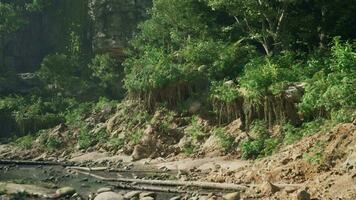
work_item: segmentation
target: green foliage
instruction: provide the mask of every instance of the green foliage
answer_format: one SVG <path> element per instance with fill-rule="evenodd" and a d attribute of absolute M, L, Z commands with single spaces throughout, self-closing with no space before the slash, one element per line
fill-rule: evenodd
<path fill-rule="evenodd" d="M 96 55 L 91 61 L 91 62 L 88 66 L 89 68 L 92 72 L 92 77 L 98 82 L 101 87 L 107 90 L 110 90 L 114 91 L 110 93 L 116 94 L 116 98 L 117 97 L 119 90 L 118 86 L 119 86 L 120 79 L 119 81 L 120 74 L 119 65 L 117 61 L 108 54 L 103 54 L 99 55 Z"/>
<path fill-rule="evenodd" d="M 54 126 L 60 123 L 64 122 L 64 118 L 62 114 L 63 109 L 68 106 L 67 102 L 60 98 L 46 99 L 35 96 L 28 96 L 24 97 L 20 96 L 10 96 L 8 97 L 4 97 L 0 99 L 0 111 L 8 122 L 7 126 L 9 131 L 13 133 L 27 134 L 31 133 L 35 133 L 39 130 L 49 128 Z"/>
<path fill-rule="evenodd" d="M 343 43 L 337 38 L 335 38 L 333 44 L 331 55 L 329 58 L 329 65 L 324 67 L 326 68 L 315 74 L 312 79 L 309 80 L 305 90 L 305 94 L 301 103 L 300 106 L 301 111 L 306 114 L 306 116 L 311 115 L 315 116 L 315 112 L 318 113 L 321 117 L 325 116 L 325 113 L 331 113 L 344 108 L 347 109 L 354 109 L 356 105 L 356 95 L 354 91 L 356 91 L 356 87 L 354 83 L 356 82 L 356 58 L 355 45 L 348 42 Z"/>
<path fill-rule="evenodd" d="M 235 138 L 228 134 L 227 134 L 225 130 L 221 128 L 218 128 L 213 131 L 213 132 L 218 139 L 221 147 L 222 148 L 227 152 L 231 150 L 235 147 Z"/>
<path fill-rule="evenodd" d="M 191 122 L 189 128 L 186 129 L 186 134 L 187 132 L 188 136 L 192 138 L 194 142 L 197 142 L 203 139 L 206 135 L 203 131 L 203 127 L 202 126 L 199 122 L 199 118 L 197 116 L 193 116 L 191 119 Z"/>
<path fill-rule="evenodd" d="M 130 135 L 129 137 L 131 142 L 132 141 L 134 144 L 139 144 L 139 143 L 144 135 L 144 132 L 141 130 L 137 130 L 139 131 L 136 131 L 131 134 Z"/>
<path fill-rule="evenodd" d="M 184 146 L 183 151 L 184 154 L 188 156 L 190 156 L 194 154 L 195 152 L 196 154 L 197 148 L 195 145 L 191 144 L 188 145 Z"/>
<path fill-rule="evenodd" d="M 26 149 L 30 149 L 33 148 L 33 144 L 36 138 L 32 135 L 27 135 L 22 137 L 21 137 L 17 139 L 14 141 L 15 145 L 17 145 L 22 148 Z"/>
<path fill-rule="evenodd" d="M 2 37 L 6 34 L 8 34 L 17 31 L 25 22 L 21 15 L 19 8 L 15 5 L 10 3 L 5 3 L 1 2 L 0 5 L 0 37 Z"/>
<path fill-rule="evenodd" d="M 303 137 L 303 133 L 297 128 L 289 123 L 283 125 L 284 141 L 284 143 L 289 144 L 291 144 L 299 140 Z"/>
<path fill-rule="evenodd" d="M 48 139 L 45 145 L 48 149 L 53 150 L 55 150 L 61 147 L 63 142 L 64 141 L 59 140 L 61 139 L 55 138 L 48 138 Z"/>
<path fill-rule="evenodd" d="M 40 68 L 37 72 L 39 79 L 44 82 L 49 90 L 55 92 L 60 92 L 68 96 L 77 96 L 86 89 L 87 86 L 85 80 L 82 76 L 83 72 L 78 61 L 76 57 L 68 56 L 64 54 L 55 54 L 53 55 L 49 55 L 44 58 Z"/>
<path fill-rule="evenodd" d="M 111 138 L 108 142 L 109 146 L 115 149 L 121 149 L 124 145 L 125 144 L 125 140 L 122 138 Z"/>
<path fill-rule="evenodd" d="M 314 146 L 310 149 L 309 150 L 308 152 L 303 154 L 303 158 L 310 162 L 310 163 L 315 164 L 321 164 L 323 160 L 323 155 L 324 149 L 326 142 L 324 141 L 317 141 Z"/>
<path fill-rule="evenodd" d="M 80 131 L 78 137 L 78 141 L 79 149 L 87 149 L 99 143 L 106 143 L 109 139 L 109 137 L 106 131 L 99 131 L 98 133 L 94 133 L 90 132 L 90 130 L 87 126 L 83 124 L 80 128 Z"/>
<path fill-rule="evenodd" d="M 94 103 L 88 102 L 79 103 L 73 102 L 67 110 L 65 115 L 66 123 L 70 125 L 79 126 L 81 126 L 84 119 L 92 110 L 93 104 Z"/>
<path fill-rule="evenodd" d="M 210 98 L 223 102 L 228 103 L 230 103 L 234 101 L 238 98 L 240 94 L 238 88 L 233 82 L 231 83 L 224 80 L 225 81 L 213 81 L 210 90 Z"/>
<path fill-rule="evenodd" d="M 281 93 L 286 87 L 290 83 L 299 81 L 300 67 L 297 63 L 299 62 L 295 59 L 291 53 L 286 53 L 272 58 L 257 58 L 251 61 L 246 65 L 243 76 L 241 77 L 240 82 L 241 87 L 245 89 L 246 91 L 245 97 L 254 101 L 259 101 L 262 96 L 270 94 L 276 95 Z"/>
<path fill-rule="evenodd" d="M 105 109 L 111 110 L 115 108 L 116 108 L 119 103 L 117 100 L 112 100 L 105 97 L 100 97 L 99 99 L 94 106 L 93 111 L 95 112 L 99 112 L 103 110 L 107 110 Z"/>
<path fill-rule="evenodd" d="M 265 156 L 271 155 L 275 150 L 281 142 L 279 138 L 271 138 L 266 127 L 265 123 L 261 121 L 255 121 L 252 128 L 250 133 L 252 134 L 254 138 L 250 138 L 242 142 L 241 145 L 242 157 L 245 159 L 254 159 L 259 158 Z"/>

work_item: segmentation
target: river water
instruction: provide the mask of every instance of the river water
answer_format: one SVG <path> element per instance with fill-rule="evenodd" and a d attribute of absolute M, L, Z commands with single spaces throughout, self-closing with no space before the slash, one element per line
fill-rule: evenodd
<path fill-rule="evenodd" d="M 108 187 L 114 188 L 116 192 L 124 193 L 129 192 L 129 190 L 115 189 L 115 183 L 105 182 L 96 179 L 89 176 L 84 175 L 76 173 L 61 166 L 42 166 L 38 165 L 34 166 L 28 165 L 0 165 L 0 182 L 8 182 L 22 184 L 26 184 L 43 186 L 47 188 L 55 188 L 64 187 L 68 186 L 74 188 L 79 195 L 87 199 L 90 194 L 94 194 L 99 188 Z M 100 173 L 110 177 L 118 176 L 130 178 L 138 176 L 143 176 L 143 173 L 126 173 L 102 172 Z M 166 200 L 179 194 L 173 193 L 157 193 L 157 200 Z M 152 177 L 152 174 L 148 175 Z"/>

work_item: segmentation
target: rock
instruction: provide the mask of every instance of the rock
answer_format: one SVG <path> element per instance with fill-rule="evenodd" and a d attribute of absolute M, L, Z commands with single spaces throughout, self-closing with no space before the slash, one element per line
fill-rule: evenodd
<path fill-rule="evenodd" d="M 56 194 L 61 197 L 69 195 L 72 195 L 76 192 L 74 188 L 70 187 L 63 187 L 59 189 L 56 191 Z"/>
<path fill-rule="evenodd" d="M 220 153 L 224 151 L 221 147 L 220 141 L 218 137 L 216 135 L 212 134 L 205 142 L 202 146 L 202 151 L 210 156 L 219 156 Z"/>
<path fill-rule="evenodd" d="M 226 200 L 240 200 L 240 193 L 239 192 L 235 192 L 233 193 L 229 193 L 223 196 L 223 199 Z"/>
<path fill-rule="evenodd" d="M 261 186 L 261 191 L 263 195 L 269 196 L 281 190 L 280 189 L 280 188 L 272 184 L 271 182 L 268 181 L 264 182 Z"/>
<path fill-rule="evenodd" d="M 356 152 L 354 152 L 350 155 L 349 155 L 343 165 L 343 168 L 347 170 L 349 170 L 356 169 Z"/>
<path fill-rule="evenodd" d="M 117 193 L 113 192 L 104 192 L 99 194 L 93 199 L 96 200 L 124 200 L 124 197 Z"/>
<path fill-rule="evenodd" d="M 117 114 L 115 115 L 111 118 L 109 119 L 107 123 L 106 128 L 109 134 L 110 133 L 111 133 L 116 129 L 117 123 L 118 125 L 121 117 L 119 114 Z"/>
<path fill-rule="evenodd" d="M 310 194 L 304 189 L 300 190 L 298 190 L 296 194 L 296 200 L 310 200 Z"/>
<path fill-rule="evenodd" d="M 155 152 L 158 142 L 156 134 L 155 136 L 155 131 L 153 127 L 151 126 L 149 126 L 145 129 L 144 134 L 144 135 L 139 144 L 134 147 L 134 150 L 131 156 L 132 156 L 133 161 L 134 161 L 149 157 L 151 155 Z"/>
<path fill-rule="evenodd" d="M 189 110 L 188 110 L 190 114 L 195 114 L 200 110 L 202 106 L 201 102 L 195 101 L 193 102 L 189 105 Z"/>
<path fill-rule="evenodd" d="M 127 193 L 124 195 L 125 200 L 126 199 L 130 199 L 136 197 L 138 197 L 141 192 L 139 191 L 132 191 Z"/>
<path fill-rule="evenodd" d="M 140 199 L 142 199 L 146 197 L 150 197 L 155 198 L 156 194 L 153 192 L 143 192 L 139 194 Z"/>
<path fill-rule="evenodd" d="M 181 196 L 176 196 L 169 199 L 170 200 L 181 200 Z"/>
<path fill-rule="evenodd" d="M 101 188 L 97 190 L 98 195 L 99 194 L 104 192 L 108 192 L 112 191 L 112 188 L 106 187 L 102 188 Z"/>
<path fill-rule="evenodd" d="M 154 198 L 152 197 L 142 197 L 144 198 L 140 198 L 140 200 L 154 200 Z"/>

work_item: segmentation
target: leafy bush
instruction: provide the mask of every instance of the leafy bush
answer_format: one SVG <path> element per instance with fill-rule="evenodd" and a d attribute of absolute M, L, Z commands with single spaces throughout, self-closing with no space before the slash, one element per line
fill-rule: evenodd
<path fill-rule="evenodd" d="M 23 134 L 34 133 L 42 129 L 50 128 L 60 123 L 64 122 L 64 118 L 62 112 L 64 108 L 68 106 L 68 102 L 66 100 L 59 98 L 45 99 L 40 97 L 34 96 L 11 96 L 7 97 L 0 98 L 0 113 L 3 113 L 2 118 L 6 119 L 7 123 L 7 131 L 13 133 Z"/>
<path fill-rule="evenodd" d="M 238 98 L 240 94 L 238 88 L 234 83 L 229 81 L 230 82 L 223 80 L 225 81 L 214 81 L 211 83 L 210 92 L 210 97 L 211 99 L 220 101 L 226 103 L 230 103 L 234 101 Z"/>
<path fill-rule="evenodd" d="M 48 149 L 52 150 L 56 150 L 56 149 L 60 148 L 63 142 L 64 141 L 59 140 L 61 139 L 55 138 L 48 138 L 45 145 Z"/>
<path fill-rule="evenodd" d="M 283 91 L 289 83 L 299 81 L 301 72 L 300 71 L 300 66 L 298 60 L 295 59 L 293 54 L 286 52 L 286 53 L 270 58 L 268 57 L 256 58 L 250 61 L 245 67 L 243 75 L 240 80 L 240 86 L 247 91 L 244 96 L 254 102 L 258 102 L 262 96 L 270 94 L 276 95 Z"/>
<path fill-rule="evenodd" d="M 122 138 L 111 138 L 108 142 L 109 146 L 116 149 L 120 149 L 124 146 L 125 142 L 126 141 Z"/>
<path fill-rule="evenodd" d="M 242 157 L 245 159 L 254 159 L 259 158 L 265 156 L 271 155 L 280 143 L 280 139 L 276 138 L 271 138 L 266 128 L 265 122 L 261 121 L 255 121 L 253 124 L 252 128 L 250 133 L 252 134 L 254 138 L 251 138 L 244 141 L 241 144 Z"/>
<path fill-rule="evenodd" d="M 303 134 L 299 128 L 297 128 L 289 123 L 283 125 L 284 141 L 284 143 L 289 144 L 291 144 L 299 140 L 303 137 Z"/>
<path fill-rule="evenodd" d="M 97 133 L 92 133 L 89 129 L 85 124 L 83 124 L 80 129 L 80 131 L 78 137 L 78 141 L 79 149 L 87 149 L 99 143 L 104 143 L 108 142 L 109 138 L 109 136 L 106 132 L 105 130 L 100 131 Z"/>
<path fill-rule="evenodd" d="M 218 128 L 213 131 L 215 135 L 218 139 L 221 147 L 222 148 L 227 152 L 231 150 L 235 145 L 235 138 L 225 132 L 225 130 L 221 128 Z"/>
<path fill-rule="evenodd" d="M 120 91 L 119 92 L 120 74 L 119 63 L 113 58 L 108 54 L 100 54 L 102 55 L 97 55 L 92 59 L 90 65 L 89 63 L 88 68 L 92 71 L 92 75 L 93 79 L 97 82 L 99 86 L 106 90 L 113 96 L 117 98 Z"/>
<path fill-rule="evenodd" d="M 356 82 L 356 58 L 355 45 L 348 42 L 341 42 L 339 38 L 335 38 L 333 44 L 331 55 L 330 57 L 324 59 L 329 59 L 329 65 L 314 75 L 313 78 L 308 81 L 308 84 L 305 89 L 305 94 L 300 105 L 300 109 L 306 116 L 313 117 L 323 117 L 328 116 L 329 113 L 336 112 L 341 109 L 354 109 L 356 106 L 356 87 L 354 83 Z"/>
<path fill-rule="evenodd" d="M 317 141 L 315 145 L 310 149 L 309 150 L 308 152 L 303 154 L 303 158 L 310 162 L 311 163 L 316 164 L 320 164 L 323 160 L 323 155 L 325 144 L 326 144 L 325 141 Z"/>
<path fill-rule="evenodd" d="M 33 148 L 33 144 L 36 138 L 34 137 L 36 136 L 31 135 L 27 135 L 22 137 L 21 137 L 17 139 L 14 141 L 15 145 L 19 146 L 20 147 L 25 149 L 29 149 Z"/>
<path fill-rule="evenodd" d="M 138 144 L 141 140 L 144 134 L 142 130 L 137 130 L 139 131 L 136 131 L 131 134 L 130 135 L 130 139 L 134 144 Z"/>
<path fill-rule="evenodd" d="M 49 55 L 44 58 L 40 68 L 37 72 L 38 76 L 47 86 L 50 91 L 56 92 L 60 92 L 68 96 L 76 96 L 83 92 L 86 88 L 86 84 L 82 76 L 84 69 L 81 70 L 80 65 L 76 58 L 71 57 L 64 54 L 56 54 L 52 55 Z"/>
<path fill-rule="evenodd" d="M 194 142 L 197 142 L 203 139 L 206 135 L 207 134 L 204 134 L 202 125 L 199 122 L 199 118 L 197 116 L 193 116 L 191 119 L 191 123 L 189 127 L 186 130 L 188 136 L 192 138 Z"/>

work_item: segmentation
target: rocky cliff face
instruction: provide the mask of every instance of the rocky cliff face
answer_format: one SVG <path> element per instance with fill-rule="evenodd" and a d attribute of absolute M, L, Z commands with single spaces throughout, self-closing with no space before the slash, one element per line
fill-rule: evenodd
<path fill-rule="evenodd" d="M 116 56 L 121 57 L 123 48 L 127 46 L 128 40 L 133 34 L 135 31 L 138 23 L 143 20 L 146 16 L 146 11 L 150 6 L 152 4 L 152 0 L 89 0 L 89 15 L 91 20 L 92 26 L 92 49 L 96 52 L 110 52 Z"/>

